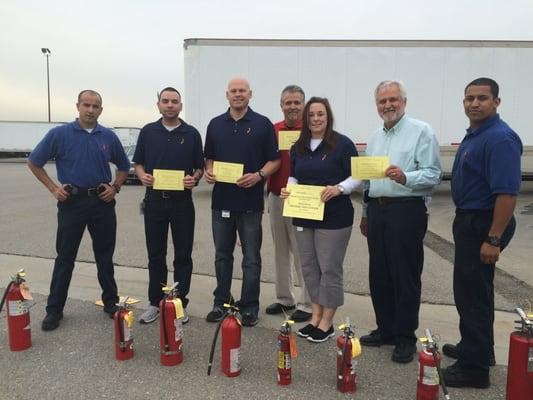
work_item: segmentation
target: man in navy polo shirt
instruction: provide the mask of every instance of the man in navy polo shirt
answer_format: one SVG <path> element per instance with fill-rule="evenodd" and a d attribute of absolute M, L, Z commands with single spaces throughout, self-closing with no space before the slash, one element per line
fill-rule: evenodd
<path fill-rule="evenodd" d="M 513 214 L 521 181 L 520 159 L 522 152 L 522 143 L 518 136 L 499 116 L 497 109 L 500 104 L 498 83 L 488 78 L 478 78 L 467 85 L 463 102 L 465 113 L 471 124 L 456 154 L 452 172 L 452 195 L 456 208 L 456 214 L 453 224 L 453 231 L 455 246 L 454 275 L 454 297 L 460 320 L 461 341 L 456 345 L 445 344 L 442 349 L 445 355 L 459 360 L 444 370 L 444 375 L 447 386 L 485 388 L 490 387 L 489 366 L 495 364 L 493 349 L 494 295 L 494 281 L 495 265 L 501 252 L 509 243 L 514 233 L 516 223 Z"/>
<path fill-rule="evenodd" d="M 77 108 L 80 116 L 76 121 L 56 127 L 49 131 L 32 152 L 28 160 L 28 167 L 58 201 L 58 227 L 56 241 L 57 258 L 55 262 L 46 310 L 47 314 L 42 323 L 42 330 L 49 331 L 57 328 L 62 318 L 75 260 L 84 231 L 86 226 L 91 236 L 96 263 L 98 280 L 102 288 L 102 300 L 104 304 L 104 310 L 112 319 L 118 302 L 117 287 L 114 277 L 113 255 L 115 247 L 116 231 L 115 197 L 128 174 L 130 163 L 118 138 L 113 131 L 98 124 L 97 120 L 103 110 L 101 96 L 93 90 L 83 90 L 78 96 Z M 44 168 L 47 160 L 55 159 L 59 185 L 51 179 Z M 110 183 L 112 178 L 109 162 L 114 163 L 118 169 L 114 183 Z"/>
<path fill-rule="evenodd" d="M 149 284 L 148 293 L 150 305 L 138 320 L 142 323 L 150 323 L 157 319 L 159 312 L 159 303 L 163 297 L 162 286 L 167 284 L 167 268 L 166 259 L 169 224 L 171 229 L 174 248 L 174 281 L 179 283 L 178 288 L 183 307 L 187 307 L 193 265 L 192 258 L 195 218 L 195 211 L 192 199 L 192 191 L 202 176 L 204 164 L 201 137 L 198 131 L 178 117 L 182 109 L 181 95 L 175 88 L 167 87 L 160 92 L 157 105 L 162 118 L 143 127 L 139 136 L 133 159 L 138 177 L 146 188 L 144 203 L 145 236 L 148 255 Z M 155 169 L 179 171 L 184 173 L 183 184 L 184 190 L 169 191 L 153 189 L 155 181 L 153 174 Z M 183 323 L 188 323 L 188 317 L 184 309 Z"/>
<path fill-rule="evenodd" d="M 252 95 L 248 81 L 243 78 L 234 78 L 229 81 L 226 94 L 229 105 L 228 111 L 212 119 L 208 125 L 204 153 L 206 160 L 205 178 L 207 182 L 214 185 L 212 196 L 212 230 L 216 250 L 215 263 L 217 286 L 214 292 L 214 306 L 212 311 L 208 313 L 206 320 L 210 322 L 219 321 L 223 315 L 223 304 L 232 301 L 231 288 L 233 265 L 233 255 L 237 231 L 242 245 L 243 259 L 243 279 L 240 299 L 237 303 L 241 310 L 243 326 L 254 326 L 258 321 L 261 263 L 261 259 L 263 195 L 264 179 L 274 173 L 279 167 L 280 162 L 273 125 L 267 118 L 253 111 L 249 106 L 249 101 Z M 213 172 L 214 161 L 243 164 L 243 175 L 237 180 L 236 184 L 219 182 Z"/>

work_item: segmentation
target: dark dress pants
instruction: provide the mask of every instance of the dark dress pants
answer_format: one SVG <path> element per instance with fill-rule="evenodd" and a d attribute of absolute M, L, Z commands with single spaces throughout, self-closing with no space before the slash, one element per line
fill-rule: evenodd
<path fill-rule="evenodd" d="M 91 236 L 97 271 L 97 277 L 102 289 L 102 300 L 105 306 L 109 306 L 118 302 L 117 287 L 114 277 L 113 255 L 116 241 L 116 225 L 115 200 L 108 203 L 102 201 L 97 197 L 78 196 L 70 196 L 65 202 L 58 202 L 58 226 L 56 240 L 56 247 L 57 255 L 54 266 L 47 305 L 47 312 L 59 312 L 63 310 L 68 295 L 68 291 L 77 254 L 84 231 L 86 226 Z"/>
<path fill-rule="evenodd" d="M 418 320 L 421 292 L 421 276 L 424 260 L 423 240 L 427 227 L 427 212 L 423 199 L 385 204 L 380 204 L 375 200 L 371 200 L 368 205 L 367 224 L 368 222 L 367 240 L 369 251 L 369 279 L 371 296 L 376 317 L 378 331 L 385 337 L 394 337 L 397 343 L 401 342 L 416 343 L 415 331 L 418 326 Z"/>
<path fill-rule="evenodd" d="M 463 365 L 488 371 L 490 355 L 493 351 L 494 340 L 493 335 L 494 311 L 494 280 L 495 264 L 482 264 L 480 257 L 480 249 L 487 236 L 492 222 L 493 210 L 473 210 L 469 211 L 457 210 L 453 225 L 453 233 L 455 246 L 454 274 L 453 279 L 454 297 L 460 320 L 460 326 L 461 340 L 458 345 L 459 362 Z M 501 238 L 502 250 L 506 247 L 514 233 L 516 224 L 513 216 Z"/>
<path fill-rule="evenodd" d="M 145 235 L 148 254 L 149 284 L 148 293 L 150 304 L 157 307 L 163 296 L 162 288 L 167 285 L 167 265 L 166 261 L 169 225 L 171 231 L 174 250 L 174 259 L 173 263 L 174 273 L 174 282 L 179 282 L 178 289 L 183 306 L 187 308 L 193 266 L 192 255 L 194 236 L 195 214 L 194 206 L 190 192 L 186 191 L 169 198 L 158 198 L 153 195 L 145 200 L 144 218 L 145 224 Z"/>

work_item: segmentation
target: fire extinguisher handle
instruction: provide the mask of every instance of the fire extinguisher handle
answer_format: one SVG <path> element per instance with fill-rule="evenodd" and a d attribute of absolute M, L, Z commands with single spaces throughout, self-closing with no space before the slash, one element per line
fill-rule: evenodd
<path fill-rule="evenodd" d="M 11 287 L 14 283 L 13 281 L 10 281 L 5 290 L 1 300 L 0 303 L 0 313 L 2 310 L 3 306 L 5 302 L 5 300 L 9 291 Z"/>

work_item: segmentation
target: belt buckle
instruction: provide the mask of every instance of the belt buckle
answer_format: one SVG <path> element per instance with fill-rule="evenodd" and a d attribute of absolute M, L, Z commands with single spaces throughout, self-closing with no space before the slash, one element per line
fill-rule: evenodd
<path fill-rule="evenodd" d="M 168 199 L 171 198 L 171 194 L 167 191 L 162 191 L 161 193 L 161 197 L 164 199 Z"/>
<path fill-rule="evenodd" d="M 88 197 L 93 197 L 97 196 L 98 192 L 97 193 L 97 188 L 89 188 L 88 190 L 87 188 L 87 193 Z"/>

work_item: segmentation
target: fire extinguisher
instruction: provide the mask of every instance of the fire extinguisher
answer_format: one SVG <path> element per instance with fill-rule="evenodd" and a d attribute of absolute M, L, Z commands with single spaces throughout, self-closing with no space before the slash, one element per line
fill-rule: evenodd
<path fill-rule="evenodd" d="M 12 275 L 0 302 L 0 313 L 6 300 L 7 302 L 7 319 L 9 342 L 10 351 L 20 351 L 28 349 L 32 346 L 31 338 L 29 302 L 32 298 L 24 278 L 26 274 L 22 268 L 14 277 Z"/>
<path fill-rule="evenodd" d="M 526 315 L 522 309 L 516 308 L 515 310 L 520 317 L 520 320 L 516 322 L 521 324 L 516 331 L 511 333 L 510 338 L 508 366 L 507 387 L 506 400 L 512 400 L 533 399 L 533 314 Z"/>
<path fill-rule="evenodd" d="M 342 393 L 353 393 L 356 391 L 357 381 L 357 375 L 355 369 L 357 362 L 355 359 L 361 355 L 361 348 L 359 339 L 355 337 L 355 333 L 347 319 L 346 323 L 339 326 L 342 333 L 337 340 L 337 390 Z"/>
<path fill-rule="evenodd" d="M 422 349 L 419 353 L 419 366 L 417 384 L 417 395 L 416 400 L 439 400 L 439 383 L 442 387 L 445 399 L 450 399 L 442 374 L 441 365 L 441 355 L 438 349 L 438 345 L 434 339 L 430 329 L 425 330 L 426 336 L 419 339 L 422 344 Z"/>
<path fill-rule="evenodd" d="M 211 348 L 207 374 L 210 375 L 211 371 L 215 347 L 219 331 L 222 330 L 221 370 L 223 374 L 229 377 L 235 377 L 239 375 L 241 371 L 240 364 L 241 330 L 241 321 L 238 307 L 228 304 L 224 304 L 226 311 L 223 317 L 217 325 Z"/>
<path fill-rule="evenodd" d="M 278 336 L 278 375 L 277 373 L 278 384 L 283 386 L 291 384 L 292 379 L 292 359 L 297 357 L 296 341 L 293 333 L 291 327 L 295 322 L 291 320 L 286 320 L 280 328 Z"/>
<path fill-rule="evenodd" d="M 134 353 L 133 350 L 133 326 L 134 316 L 127 303 L 128 297 L 126 296 L 123 301 L 118 303 L 118 308 L 114 315 L 115 345 L 115 351 L 116 359 L 121 361 L 133 358 Z"/>
<path fill-rule="evenodd" d="M 161 348 L 160 361 L 163 366 L 172 366 L 180 364 L 183 360 L 183 354 L 182 350 L 183 342 L 183 329 L 181 321 L 183 317 L 183 307 L 178 291 L 178 281 L 171 287 L 165 287 L 162 289 L 165 294 L 159 305 L 160 315 L 160 344 Z"/>

